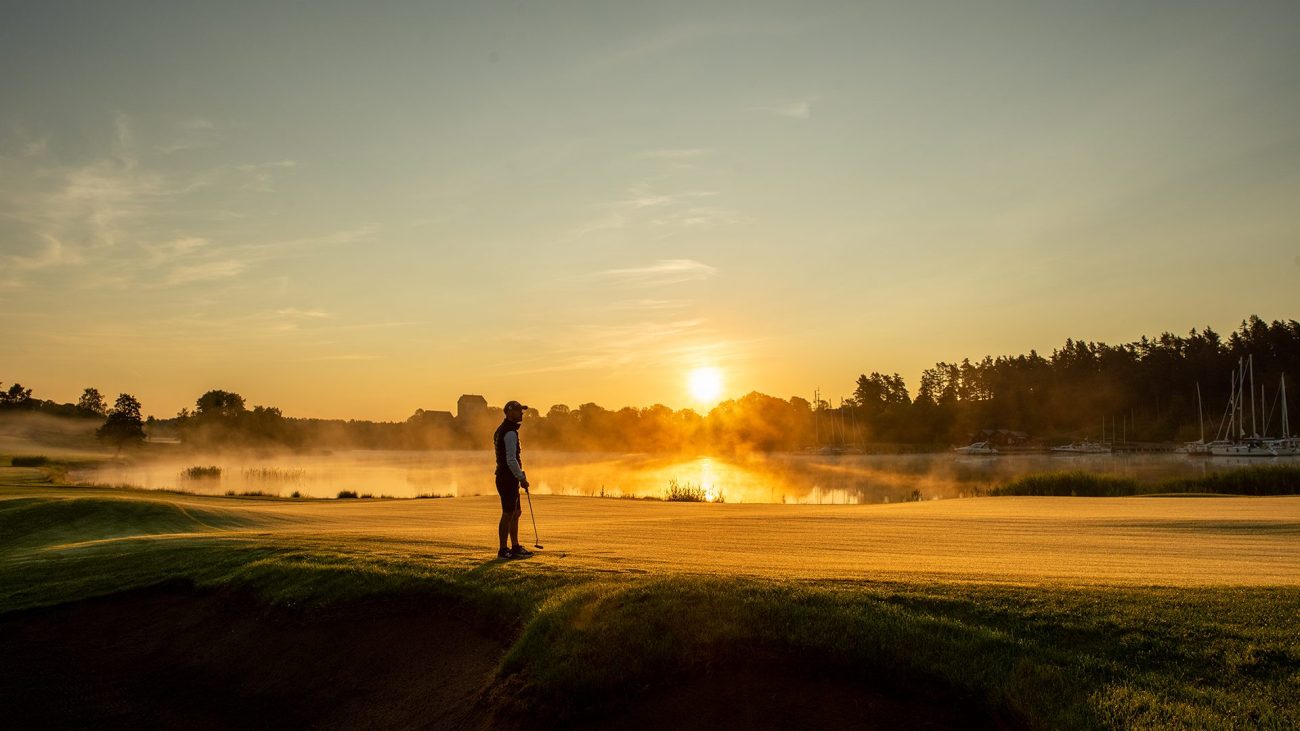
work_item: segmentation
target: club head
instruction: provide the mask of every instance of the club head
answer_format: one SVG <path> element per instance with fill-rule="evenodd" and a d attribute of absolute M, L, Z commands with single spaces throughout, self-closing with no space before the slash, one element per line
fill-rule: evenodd
<path fill-rule="evenodd" d="M 541 549 L 543 549 L 543 546 L 535 543 L 534 546 L 534 548 Z"/>

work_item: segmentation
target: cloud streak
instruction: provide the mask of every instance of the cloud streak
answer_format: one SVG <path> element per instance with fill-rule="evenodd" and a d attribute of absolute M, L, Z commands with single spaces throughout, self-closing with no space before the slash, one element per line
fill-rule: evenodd
<path fill-rule="evenodd" d="M 711 190 L 688 190 L 667 193 L 652 190 L 646 186 L 638 185 L 631 188 L 627 197 L 606 205 L 606 212 L 574 227 L 568 235 L 573 238 L 581 238 L 594 233 L 639 227 L 661 229 L 730 225 L 742 222 L 745 218 L 736 211 L 719 206 L 699 206 L 701 200 L 719 196 L 720 192 Z"/>
<path fill-rule="evenodd" d="M 579 326 L 570 330 L 568 339 L 558 342 L 552 341 L 544 348 L 526 350 L 533 355 L 521 359 L 513 357 L 508 364 L 501 364 L 502 370 L 512 375 L 529 375 L 567 371 L 651 369 L 667 366 L 681 367 L 704 360 L 718 361 L 717 355 L 730 349 L 731 344 L 718 337 L 702 318 L 647 320 L 627 324 Z"/>
<path fill-rule="evenodd" d="M 57 158 L 47 137 L 35 139 L 19 130 L 0 141 L 0 266 L 5 270 L 0 282 L 8 290 L 30 286 L 41 273 L 81 265 L 74 282 L 81 288 L 167 287 L 238 278 L 261 262 L 318 248 L 372 240 L 376 226 L 359 226 L 299 239 L 260 241 L 249 231 L 235 237 L 228 231 L 231 220 L 244 220 L 243 215 L 212 204 L 212 197 L 238 197 L 242 192 L 273 193 L 275 177 L 296 167 L 294 160 L 222 165 L 198 169 L 165 171 L 147 164 L 149 151 L 158 159 L 158 148 L 141 141 L 129 116 L 119 113 L 111 119 L 110 140 L 100 151 L 79 162 L 67 163 Z M 177 126 L 183 139 L 209 140 L 217 126 L 205 118 L 192 118 Z M 187 230 L 177 230 L 176 221 L 184 217 Z M 208 200 L 200 202 L 190 196 L 201 191 Z M 201 212 L 198 223 L 189 207 Z"/>
<path fill-rule="evenodd" d="M 714 267 L 692 259 L 662 259 L 653 264 L 641 267 L 610 269 L 594 273 L 593 278 L 599 280 L 626 286 L 651 287 L 706 280 L 715 276 L 718 270 Z"/>
<path fill-rule="evenodd" d="M 791 119 L 802 120 L 810 119 L 812 115 L 812 106 L 818 97 L 808 97 L 800 100 L 788 101 L 773 105 L 755 107 L 753 110 Z"/>

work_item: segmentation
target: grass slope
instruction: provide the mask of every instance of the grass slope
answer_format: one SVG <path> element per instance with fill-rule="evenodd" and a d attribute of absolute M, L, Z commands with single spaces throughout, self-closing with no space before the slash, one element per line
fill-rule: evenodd
<path fill-rule="evenodd" d="M 268 604 L 329 606 L 368 597 L 401 596 L 453 602 L 509 631 L 511 645 L 498 671 L 499 701 L 550 718 L 572 718 L 649 689 L 678 683 L 716 667 L 773 660 L 795 671 L 833 673 L 900 690 L 925 685 L 1014 714 L 1035 728 L 1294 728 L 1300 725 L 1300 590 L 1293 587 L 1040 587 L 940 581 L 848 581 L 605 571 L 565 565 L 552 551 L 522 562 L 455 561 L 435 545 L 394 547 L 350 526 L 360 510 L 404 511 L 404 505 L 318 502 L 311 504 L 15 485 L 0 490 L 0 613 L 60 604 L 180 579 L 210 589 L 252 590 Z M 302 524 L 291 530 L 277 530 L 282 508 Z"/>

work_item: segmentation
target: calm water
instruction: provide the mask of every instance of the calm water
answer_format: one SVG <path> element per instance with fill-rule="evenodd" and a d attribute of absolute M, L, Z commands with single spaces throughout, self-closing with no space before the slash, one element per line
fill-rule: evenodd
<path fill-rule="evenodd" d="M 800 503 L 874 503 L 964 496 L 1033 473 L 1073 470 L 1147 480 L 1199 475 L 1246 466 L 1281 463 L 1280 459 L 1197 459 L 1178 454 L 1072 456 L 1039 454 L 968 457 L 949 454 L 821 456 L 782 454 L 738 458 L 559 453 L 531 450 L 524 457 L 535 493 L 619 497 L 664 497 L 671 481 L 703 489 L 709 498 L 735 502 Z M 285 496 L 334 497 L 344 489 L 378 497 L 455 496 L 493 494 L 493 455 L 486 451 L 419 452 L 397 451 L 354 451 L 322 455 L 258 457 L 252 456 L 200 456 L 102 466 L 71 473 L 72 480 L 90 483 L 185 490 L 207 494 L 257 491 Z M 191 478 L 182 473 L 191 466 L 220 466 L 220 477 Z"/>

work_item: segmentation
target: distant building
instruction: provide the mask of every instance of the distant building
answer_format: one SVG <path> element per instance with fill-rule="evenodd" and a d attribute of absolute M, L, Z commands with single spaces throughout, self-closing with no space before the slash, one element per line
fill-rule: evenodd
<path fill-rule="evenodd" d="M 488 404 L 485 398 L 480 395 L 465 394 L 458 398 L 456 420 L 462 423 L 479 419 L 488 415 Z"/>
<path fill-rule="evenodd" d="M 434 411 L 419 409 L 406 421 L 409 423 L 422 426 L 436 426 L 450 429 L 454 424 L 454 418 L 451 412 L 447 411 Z"/>

